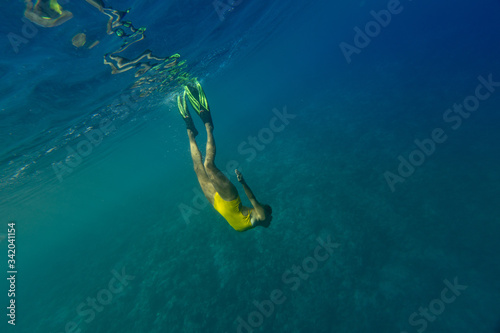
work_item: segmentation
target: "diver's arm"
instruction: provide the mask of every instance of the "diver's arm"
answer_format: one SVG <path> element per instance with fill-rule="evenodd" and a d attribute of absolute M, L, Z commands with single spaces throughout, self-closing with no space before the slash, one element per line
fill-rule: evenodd
<path fill-rule="evenodd" d="M 265 213 L 263 208 L 257 200 L 256 200 L 255 196 L 243 177 L 241 173 L 237 170 L 235 170 L 236 175 L 238 180 L 242 185 L 246 195 L 250 201 L 254 208 L 258 219 L 262 221 L 265 217 Z"/>

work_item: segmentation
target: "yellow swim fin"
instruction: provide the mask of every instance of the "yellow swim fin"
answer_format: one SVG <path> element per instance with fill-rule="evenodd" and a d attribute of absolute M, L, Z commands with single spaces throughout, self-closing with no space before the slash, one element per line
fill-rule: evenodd
<path fill-rule="evenodd" d="M 189 111 L 187 107 L 186 98 L 186 92 L 184 91 L 183 95 L 178 95 L 177 98 L 177 103 L 179 111 L 186 124 L 186 128 L 192 131 L 195 137 L 198 135 L 198 132 L 194 125 L 193 119 L 191 117 Z"/>
<path fill-rule="evenodd" d="M 191 104 L 200 117 L 204 123 L 209 123 L 213 126 L 210 109 L 209 106 L 208 101 L 201 85 L 196 78 L 194 80 L 194 85 L 187 85 L 183 88 L 185 88 L 185 92 Z"/>

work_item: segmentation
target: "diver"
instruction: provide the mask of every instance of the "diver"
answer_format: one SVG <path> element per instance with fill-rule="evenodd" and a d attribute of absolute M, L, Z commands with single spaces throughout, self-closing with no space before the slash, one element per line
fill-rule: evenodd
<path fill-rule="evenodd" d="M 216 148 L 213 133 L 214 128 L 207 99 L 199 82 L 195 79 L 193 84 L 189 84 L 184 87 L 183 95 L 177 97 L 178 106 L 180 113 L 186 124 L 190 145 L 190 149 L 195 172 L 203 192 L 207 199 L 235 230 L 242 232 L 259 226 L 268 228 L 272 219 L 272 208 L 268 205 L 259 203 L 240 172 L 235 170 L 236 175 L 253 207 L 254 208 L 247 207 L 242 205 L 240 197 L 236 188 L 231 182 L 215 165 L 214 161 L 216 152 Z M 191 104 L 204 123 L 207 133 L 206 155 L 204 163 L 201 154 L 195 139 L 198 134 L 188 109 L 186 101 L 186 95 Z"/>

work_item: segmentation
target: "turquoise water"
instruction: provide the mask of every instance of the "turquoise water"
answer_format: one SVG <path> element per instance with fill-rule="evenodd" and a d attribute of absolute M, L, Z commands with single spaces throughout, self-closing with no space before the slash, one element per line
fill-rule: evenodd
<path fill-rule="evenodd" d="M 125 17 L 136 27 L 146 27 L 145 39 L 132 45 L 126 55 L 130 60 L 148 48 L 157 57 L 168 57 L 178 52 L 187 65 L 185 71 L 201 80 L 213 111 L 218 166 L 231 172 L 238 165 L 259 200 L 274 207 L 272 227 L 237 233 L 201 197 L 192 165 L 184 125 L 177 112 L 175 98 L 181 87 L 173 83 L 161 84 L 140 98 L 133 70 L 114 76 L 102 57 L 120 48 L 124 39 L 106 33 L 106 17 L 84 1 L 59 2 L 75 16 L 70 21 L 54 28 L 24 28 L 22 1 L 10 3 L 2 14 L 0 129 L 0 244 L 7 278 L 7 222 L 16 221 L 16 327 L 7 323 L 8 282 L 1 283 L 3 296 L 2 332 L 408 332 L 500 332 L 499 281 L 499 153 L 500 62 L 496 32 L 500 6 L 498 1 L 471 2 L 379 1 L 233 1 L 232 10 L 218 14 L 211 1 L 106 1 L 105 6 L 130 11 Z M 70 38 L 83 31 L 87 36 L 87 47 L 74 48 Z M 13 47 L 12 33 L 27 40 Z M 151 70 L 144 75 L 154 81 L 160 75 Z M 196 139 L 204 152 L 205 133 Z M 94 39 L 101 42 L 93 48 L 87 48 Z M 200 119 L 194 119 L 199 130 L 203 129 Z M 80 151 L 81 161 L 71 151 Z M 249 204 L 238 184 L 244 203 Z"/>

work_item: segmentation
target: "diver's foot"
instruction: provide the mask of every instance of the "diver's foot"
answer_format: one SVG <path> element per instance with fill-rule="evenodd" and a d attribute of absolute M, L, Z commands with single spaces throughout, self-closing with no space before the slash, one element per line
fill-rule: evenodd
<path fill-rule="evenodd" d="M 195 127 L 193 132 L 193 130 L 188 128 L 187 130 L 188 136 L 189 137 L 191 138 L 191 135 L 194 139 L 198 134 L 198 132 Z"/>
<path fill-rule="evenodd" d="M 186 123 L 186 127 L 188 131 L 188 135 L 190 131 L 191 132 L 195 138 L 199 133 L 194 125 L 193 121 L 191 117 L 187 117 L 189 118 L 184 118 L 184 119 Z"/>
<path fill-rule="evenodd" d="M 209 111 L 201 110 L 199 113 L 200 118 L 201 118 L 204 123 L 204 124 L 209 125 L 213 130 L 214 126 L 212 120 L 211 114 Z"/>
<path fill-rule="evenodd" d="M 185 93 L 189 100 L 192 106 L 205 124 L 209 123 L 213 129 L 213 124 L 209 106 L 208 101 L 202 87 L 200 83 L 195 79 L 193 84 L 187 85 L 185 87 Z"/>
<path fill-rule="evenodd" d="M 205 127 L 207 132 L 212 132 L 214 128 L 213 124 L 207 122 L 206 124 L 205 122 Z"/>
<path fill-rule="evenodd" d="M 185 93 L 181 96 L 177 96 L 177 100 L 179 112 L 184 121 L 185 121 L 187 130 L 188 130 L 188 136 L 190 131 L 191 132 L 195 138 L 198 134 L 198 132 L 195 126 L 192 118 L 187 107 L 186 100 L 186 93 L 184 92 Z"/>

